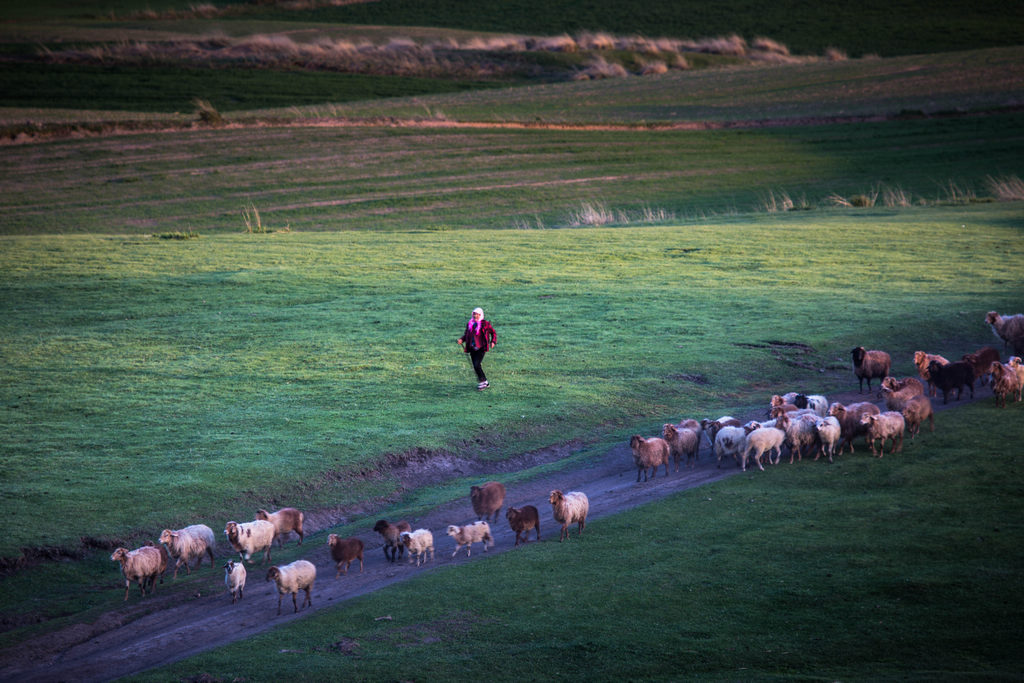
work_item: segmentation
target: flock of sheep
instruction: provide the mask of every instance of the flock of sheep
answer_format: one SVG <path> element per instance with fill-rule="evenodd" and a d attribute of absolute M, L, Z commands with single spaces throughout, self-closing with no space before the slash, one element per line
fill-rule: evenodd
<path fill-rule="evenodd" d="M 914 352 L 914 363 L 920 377 L 891 377 L 891 357 L 887 352 L 856 347 L 851 354 L 860 392 L 866 380 L 869 394 L 873 378 L 879 381 L 886 412 L 871 402 L 831 403 L 823 396 L 792 392 L 771 397 L 768 420 L 743 423 L 731 416 L 664 425 L 661 437 L 634 436 L 629 440 L 638 480 L 652 478 L 662 464 L 668 476 L 670 459 L 694 468 L 703 438 L 707 438 L 720 468 L 722 460 L 731 456 L 744 471 L 751 461 L 764 471 L 763 460 L 777 465 L 785 448 L 791 463 L 806 456 L 834 458 L 862 434 L 874 455 L 881 458 L 888 440 L 891 453 L 901 451 L 905 431 L 914 437 L 926 419 L 934 431 L 931 397 L 941 390 L 944 404 L 955 389 L 957 400 L 965 386 L 973 394 L 975 382 L 990 385 L 1001 408 L 1009 400 L 1021 400 L 1024 383 L 1024 315 L 1003 316 L 991 311 L 985 320 L 1016 354 L 1003 364 L 998 350 L 988 345 L 955 361 L 921 351 Z M 157 545 L 148 544 L 131 551 L 123 547 L 115 549 L 110 560 L 120 563 L 127 601 L 131 584 L 137 583 L 143 596 L 161 581 L 171 559 L 175 560 L 173 579 L 182 565 L 189 574 L 207 556 L 214 567 L 214 531 L 202 523 L 176 530 L 164 529 Z M 243 597 L 247 574 L 244 563 L 262 552 L 264 562 L 270 561 L 271 547 L 276 539 L 280 548 L 288 534 L 295 533 L 302 545 L 304 513 L 294 508 L 283 508 L 273 513 L 260 509 L 251 523 L 226 522 L 224 534 L 240 560 L 224 564 L 226 587 L 234 603 Z M 449 525 L 446 532 L 455 542 L 454 557 L 464 545 L 469 557 L 473 543 L 481 543 L 485 551 L 495 543 L 489 523 L 496 523 L 505 498 L 505 487 L 494 481 L 470 488 L 470 500 L 478 521 L 465 526 Z M 408 562 L 419 565 L 434 558 L 434 538 L 430 529 L 413 529 L 407 521 L 390 522 L 380 519 L 372 529 L 382 537 L 385 560 L 394 562 L 408 552 Z M 268 568 L 266 580 L 277 584 L 279 616 L 284 595 L 292 595 L 294 611 L 298 612 L 297 593 L 304 592 L 303 608 L 311 604 L 311 593 L 316 577 L 316 566 L 306 559 Z M 576 524 L 581 537 L 589 511 L 589 500 L 584 492 L 553 490 L 549 497 L 553 517 L 561 526 L 560 541 L 568 538 L 570 525 Z M 358 538 L 343 538 L 330 533 L 327 547 L 340 577 L 357 558 L 363 571 L 364 542 Z M 515 546 L 527 542 L 530 530 L 540 539 L 540 517 L 536 506 L 526 505 L 506 509 L 506 518 L 515 536 Z"/>

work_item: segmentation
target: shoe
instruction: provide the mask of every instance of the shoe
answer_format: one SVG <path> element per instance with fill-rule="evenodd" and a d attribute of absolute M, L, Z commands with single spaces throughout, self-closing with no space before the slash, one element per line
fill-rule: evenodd
<path fill-rule="evenodd" d="M 484 381 L 478 384 L 478 390 L 483 390 L 489 387 L 489 383 L 488 381 Z"/>

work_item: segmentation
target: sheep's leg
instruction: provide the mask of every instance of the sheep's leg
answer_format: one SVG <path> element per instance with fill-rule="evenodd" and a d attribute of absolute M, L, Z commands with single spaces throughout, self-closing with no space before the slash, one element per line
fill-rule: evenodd
<path fill-rule="evenodd" d="M 294 613 L 297 613 L 298 609 L 297 602 L 297 591 L 291 593 L 293 600 Z"/>
<path fill-rule="evenodd" d="M 279 592 L 278 610 L 277 613 L 279 617 L 281 613 L 282 596 Z"/>

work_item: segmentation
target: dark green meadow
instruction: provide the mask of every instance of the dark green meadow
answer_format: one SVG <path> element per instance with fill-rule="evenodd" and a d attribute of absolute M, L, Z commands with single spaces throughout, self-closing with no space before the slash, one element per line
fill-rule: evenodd
<path fill-rule="evenodd" d="M 559 544 L 551 540 L 454 568 L 439 570 L 233 645 L 142 675 L 131 680 L 335 680 L 340 676 L 360 680 L 768 680 L 1018 680 L 1024 664 L 1016 639 L 1023 613 L 1022 487 L 1020 410 L 997 411 L 987 402 L 941 413 L 935 433 L 924 432 L 901 453 L 877 459 L 862 454 L 841 457 L 834 465 L 806 462 L 738 476 L 588 524 L 585 536 Z"/>

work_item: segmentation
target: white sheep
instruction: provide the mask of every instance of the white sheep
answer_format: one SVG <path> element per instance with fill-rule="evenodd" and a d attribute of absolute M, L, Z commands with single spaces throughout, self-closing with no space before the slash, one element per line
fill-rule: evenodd
<path fill-rule="evenodd" d="M 578 536 L 582 536 L 589 511 L 589 500 L 585 493 L 578 491 L 571 491 L 565 494 L 560 490 L 555 490 L 550 493 L 549 501 L 552 506 L 554 519 L 561 524 L 560 542 L 569 538 L 568 525 L 575 522 L 578 526 Z"/>
<path fill-rule="evenodd" d="M 794 400 L 794 404 L 799 408 L 806 408 L 811 410 L 820 417 L 825 417 L 828 411 L 829 403 L 826 397 L 822 395 L 810 395 L 798 394 Z"/>
<path fill-rule="evenodd" d="M 817 416 L 813 414 L 805 414 L 795 417 L 792 413 L 779 417 L 776 426 L 784 431 L 786 435 L 785 441 L 788 445 L 790 450 L 790 464 L 794 463 L 794 457 L 802 461 L 802 452 L 806 446 L 809 455 L 817 450 L 819 444 L 817 431 L 815 427 Z"/>
<path fill-rule="evenodd" d="M 753 458 L 760 470 L 764 470 L 761 460 L 764 454 L 769 453 L 769 463 L 777 464 L 781 455 L 781 447 L 785 438 L 785 433 L 781 430 L 774 427 L 754 427 L 747 435 L 746 441 L 741 458 L 741 466 L 744 472 L 748 459 L 752 453 Z M 774 461 L 771 454 L 774 450 L 775 456 Z"/>
<path fill-rule="evenodd" d="M 485 553 L 489 547 L 493 547 L 494 543 L 494 539 L 491 533 L 489 524 L 485 521 L 480 521 L 465 526 L 449 525 L 446 533 L 456 541 L 456 547 L 452 555 L 453 558 L 462 546 L 467 546 L 467 557 L 471 556 L 471 547 L 473 542 L 483 542 Z"/>
<path fill-rule="evenodd" d="M 722 428 L 728 426 L 741 426 L 741 422 L 736 418 L 729 416 L 722 416 L 715 420 L 705 419 L 701 420 L 700 424 L 702 429 L 702 432 L 708 436 L 708 443 L 713 446 L 718 432 Z"/>
<path fill-rule="evenodd" d="M 264 520 L 255 520 L 250 522 L 240 523 L 229 521 L 225 526 L 224 532 L 232 546 L 244 560 L 250 560 L 251 556 L 261 551 L 264 551 L 264 562 L 271 560 L 271 551 L 273 540 L 275 536 L 275 528 L 271 522 Z"/>
<path fill-rule="evenodd" d="M 151 587 L 151 592 L 155 591 L 155 584 L 162 562 L 162 557 L 159 549 L 153 546 L 143 546 L 131 551 L 123 547 L 117 548 L 109 558 L 113 561 L 119 562 L 122 575 L 125 580 L 125 593 L 124 600 L 127 602 L 130 586 L 133 581 L 138 583 L 142 595 L 145 596 L 147 582 Z"/>
<path fill-rule="evenodd" d="M 989 311 L 986 316 L 986 321 L 992 328 L 994 334 L 1004 341 L 1004 349 L 1008 346 L 1013 347 L 1013 353 L 1019 356 L 1024 354 L 1024 314 L 1001 315 L 995 311 Z"/>
<path fill-rule="evenodd" d="M 242 599 L 247 575 L 246 569 L 242 563 L 237 563 L 232 560 L 228 560 L 224 566 L 225 572 L 224 582 L 232 597 L 232 604 Z"/>
<path fill-rule="evenodd" d="M 823 454 L 827 455 L 830 463 L 833 462 L 834 455 L 841 436 L 841 427 L 837 418 L 833 416 L 819 417 L 815 422 L 815 427 L 821 447 L 815 457 L 815 461 Z"/>
<path fill-rule="evenodd" d="M 316 568 L 311 562 L 304 560 L 298 560 L 285 565 L 270 567 L 266 576 L 266 581 L 272 581 L 276 583 L 279 595 L 277 615 L 281 615 L 281 603 L 284 594 L 292 594 L 294 610 L 297 614 L 298 608 L 296 594 L 301 590 L 305 591 L 305 597 L 302 607 L 311 606 L 311 593 L 316 577 Z"/>
<path fill-rule="evenodd" d="M 197 559 L 196 566 L 197 570 L 202 563 L 204 554 L 209 555 L 211 563 L 211 569 L 214 565 L 214 557 L 213 550 L 215 543 L 214 534 L 211 528 L 203 524 L 194 524 L 178 530 L 164 529 L 159 538 L 159 542 L 165 545 L 170 556 L 176 559 L 173 577 L 175 580 L 181 564 L 185 566 L 188 574 L 191 573 L 190 563 L 193 559 Z"/>
<path fill-rule="evenodd" d="M 884 453 L 884 447 L 887 439 L 891 440 L 891 453 L 902 451 L 902 442 L 905 429 L 905 420 L 901 412 L 887 411 L 877 415 L 867 414 L 862 416 L 861 422 L 867 429 L 867 438 L 871 446 L 872 454 L 880 458 Z M 879 452 L 875 453 L 875 440 L 879 441 Z"/>
<path fill-rule="evenodd" d="M 275 526 L 275 537 L 282 548 L 284 540 L 293 531 L 299 536 L 298 545 L 302 544 L 304 537 L 303 526 L 304 514 L 295 508 L 287 507 L 271 513 L 259 508 L 256 512 L 256 519 L 268 521 Z"/>
<path fill-rule="evenodd" d="M 401 541 L 408 551 L 409 564 L 413 562 L 413 557 L 416 556 L 416 566 L 420 566 L 422 562 L 426 560 L 429 553 L 429 560 L 433 562 L 434 556 L 434 541 L 432 533 L 429 530 L 420 528 L 412 532 L 403 531 L 400 535 Z"/>
<path fill-rule="evenodd" d="M 731 456 L 735 459 L 738 465 L 740 464 L 740 456 L 746 441 L 746 431 L 740 426 L 723 426 L 717 430 L 714 439 L 714 450 L 717 460 L 717 466 L 721 468 L 721 462 L 724 457 Z"/>

